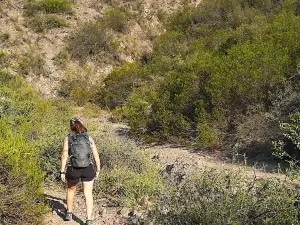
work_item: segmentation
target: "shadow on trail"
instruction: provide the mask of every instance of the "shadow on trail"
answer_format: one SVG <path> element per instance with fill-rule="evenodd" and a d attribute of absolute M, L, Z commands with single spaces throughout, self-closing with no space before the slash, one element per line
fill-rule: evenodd
<path fill-rule="evenodd" d="M 51 208 L 52 212 L 57 214 L 63 221 L 67 221 L 65 219 L 66 208 L 64 204 L 65 202 L 65 200 L 49 195 L 45 194 L 44 196 L 46 200 L 46 204 Z M 80 219 L 73 214 L 73 221 L 81 225 L 85 225 L 85 223 Z"/>

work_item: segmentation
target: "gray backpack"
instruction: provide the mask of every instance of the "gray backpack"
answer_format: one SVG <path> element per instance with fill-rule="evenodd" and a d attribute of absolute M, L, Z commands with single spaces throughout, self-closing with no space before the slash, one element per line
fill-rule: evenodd
<path fill-rule="evenodd" d="M 77 134 L 73 133 L 69 135 L 69 159 L 72 167 L 81 168 L 88 167 L 92 162 L 91 156 L 92 152 L 88 134 L 86 132 L 81 134 Z"/>

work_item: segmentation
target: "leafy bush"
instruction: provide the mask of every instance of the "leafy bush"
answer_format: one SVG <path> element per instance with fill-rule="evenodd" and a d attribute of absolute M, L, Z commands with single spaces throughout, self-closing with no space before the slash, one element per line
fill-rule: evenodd
<path fill-rule="evenodd" d="M 158 37 L 154 40 L 154 44 L 153 51 L 154 49 L 154 54 L 160 57 L 165 56 L 173 58 L 175 57 L 179 57 L 186 52 L 188 48 L 187 45 L 185 37 L 183 33 L 179 32 L 171 31 L 173 32 L 167 32 Z"/>
<path fill-rule="evenodd" d="M 43 8 L 41 4 L 40 5 L 40 1 L 34 0 L 31 0 L 27 1 L 24 5 L 24 14 L 28 17 L 32 16 L 43 11 Z"/>
<path fill-rule="evenodd" d="M 70 13 L 72 10 L 72 5 L 69 0 L 28 0 L 28 1 L 24 6 L 24 11 L 25 15 L 29 17 L 42 12 L 49 13 Z"/>
<path fill-rule="evenodd" d="M 65 136 L 69 131 L 69 121 L 73 114 L 73 112 L 70 104 L 65 102 L 64 100 L 54 99 L 47 101 L 40 101 L 39 104 L 36 104 L 36 110 L 33 114 L 34 120 L 32 123 L 34 128 L 34 134 L 37 138 L 36 143 L 37 148 L 39 149 L 40 163 L 42 169 L 45 174 L 45 178 L 54 181 L 60 180 L 58 172 L 60 168 L 60 160 L 62 141 Z"/>
<path fill-rule="evenodd" d="M 69 25 L 65 20 L 54 13 L 71 13 L 72 9 L 72 5 L 69 0 L 29 0 L 24 6 L 24 13 L 26 17 L 27 22 L 30 27 L 37 32 L 42 32 L 49 29 L 56 28 L 65 27 Z"/>
<path fill-rule="evenodd" d="M 121 68 L 115 69 L 104 79 L 103 83 L 103 87 L 100 87 L 96 94 L 95 101 L 99 104 L 103 106 L 107 106 L 110 108 L 115 108 L 124 104 L 128 96 L 133 89 L 137 88 L 143 84 L 147 79 L 147 75 L 144 71 L 140 69 L 138 64 L 134 63 L 125 63 Z"/>
<path fill-rule="evenodd" d="M 281 122 L 280 124 L 280 128 L 282 132 L 283 138 L 282 140 L 276 141 L 273 142 L 274 146 L 274 154 L 280 158 L 285 160 L 288 161 L 293 168 L 299 164 L 300 154 L 299 149 L 300 151 L 300 138 L 299 134 L 300 120 L 300 114 L 298 111 L 297 113 L 291 114 L 289 117 L 290 120 L 286 122 Z"/>
<path fill-rule="evenodd" d="M 247 106 L 257 102 L 262 103 L 267 102 L 269 93 L 275 85 L 283 83 L 284 79 L 284 72 L 287 65 L 289 65 L 290 60 L 286 49 L 277 47 L 273 42 L 263 42 L 245 43 L 234 46 L 228 51 L 228 55 L 216 58 L 212 58 L 211 73 L 212 73 L 208 87 L 211 93 L 213 104 L 216 106 L 220 106 L 223 108 L 230 106 L 237 108 L 238 105 L 241 110 L 245 110 Z"/>
<path fill-rule="evenodd" d="M 70 57 L 67 51 L 65 50 L 60 51 L 55 57 L 52 58 L 53 62 L 54 60 L 54 65 L 55 65 L 60 68 L 63 69 L 66 67 L 67 63 L 70 59 Z"/>
<path fill-rule="evenodd" d="M 156 204 L 156 209 L 151 213 L 156 224 L 245 224 L 296 224 L 298 223 L 297 192 L 293 186 L 283 181 L 277 180 L 267 180 L 254 178 L 252 180 L 240 171 L 236 172 L 211 170 L 204 170 L 199 173 L 194 178 L 187 180 L 171 195 L 162 197 Z"/>
<path fill-rule="evenodd" d="M 144 134 L 149 134 L 151 133 L 156 137 L 163 140 L 173 136 L 191 138 L 191 129 L 193 125 L 192 120 L 195 116 L 194 112 L 189 110 L 192 104 L 194 104 L 194 95 L 197 94 L 197 81 L 194 80 L 194 75 L 190 73 L 183 73 L 171 72 L 165 75 L 165 78 L 154 84 L 152 88 L 147 87 L 147 84 L 141 88 L 134 91 L 128 99 L 124 107 L 124 115 L 129 124 L 133 128 L 133 132 L 137 134 L 144 130 Z M 150 96 L 144 97 L 146 92 Z M 144 91 L 149 88 L 149 90 Z"/>
<path fill-rule="evenodd" d="M 43 31 L 48 29 L 64 27 L 68 26 L 68 23 L 63 19 L 55 15 L 41 14 L 36 14 L 36 15 L 29 19 L 28 22 L 31 28 L 33 29 L 37 32 L 43 32 Z"/>
<path fill-rule="evenodd" d="M 9 61 L 8 57 L 8 53 L 5 51 L 0 50 L 0 64 L 2 67 L 6 67 Z"/>
<path fill-rule="evenodd" d="M 61 151 L 61 141 L 66 130 L 70 113 L 69 107 L 65 106 L 57 101 L 46 100 L 42 100 L 35 91 L 30 88 L 20 77 L 10 75 L 9 73 L 0 71 L 0 106 L 1 118 L 0 125 L 1 129 L 0 136 L 0 172 L 1 176 L 0 185 L 0 210 L 1 221 L 5 224 L 41 224 L 43 219 L 43 215 L 46 210 L 43 204 L 42 192 L 42 188 L 45 172 L 47 178 L 56 178 L 59 164 L 59 155 Z"/>
<path fill-rule="evenodd" d="M 0 188 L 0 205 L 1 213 L 0 211 L 1 221 L 5 224 L 41 224 L 43 219 L 42 215 L 47 211 L 43 204 L 42 199 L 43 194 L 42 192 L 43 174 L 38 165 L 37 149 L 28 142 L 21 134 L 17 134 L 11 130 L 10 126 L 2 119 L 0 123 L 1 131 L 0 139 L 1 141 L 0 148 L 1 152 L 0 155 L 0 171 L 1 175 Z"/>
<path fill-rule="evenodd" d="M 300 17 L 295 15 L 296 2 L 287 0 L 262 2 L 258 1 L 234 0 L 226 1 L 202 1 L 198 7 L 190 6 L 180 10 L 169 18 L 166 32 L 154 40 L 152 54 L 140 65 L 134 70 L 146 73 L 146 79 L 141 82 L 133 70 L 129 76 L 126 66 L 120 68 L 117 74 L 125 74 L 121 78 L 116 75 L 115 71 L 106 78 L 105 87 L 99 89 L 97 103 L 113 109 L 117 106 L 122 108 L 117 110 L 132 128 L 131 133 L 139 135 L 148 135 L 161 140 L 169 140 L 173 137 L 183 138 L 187 140 L 198 141 L 197 146 L 209 148 L 222 148 L 224 142 L 230 142 L 229 137 L 236 142 L 237 132 L 237 126 L 252 113 L 262 114 L 272 111 L 272 96 L 277 88 L 283 86 L 286 81 L 293 78 L 297 73 L 299 62 L 300 41 L 299 32 Z M 116 79 L 121 79 L 125 85 L 117 84 Z M 259 108 L 259 112 L 252 111 Z M 146 92 L 150 97 L 144 96 Z"/>
<path fill-rule="evenodd" d="M 76 88 L 72 89 L 72 90 L 70 94 L 70 99 L 71 99 L 75 102 L 76 102 L 77 105 L 82 106 L 90 100 L 91 100 L 92 97 L 90 92 L 87 90 L 85 89 Z"/>
<path fill-rule="evenodd" d="M 215 150 L 219 149 L 221 143 L 220 142 L 219 136 L 216 132 L 212 127 L 211 125 L 204 123 L 198 123 L 197 126 L 197 142 L 199 146 L 200 147 L 206 149 L 211 149 Z"/>
<path fill-rule="evenodd" d="M 112 9 L 105 12 L 104 17 L 104 23 L 106 27 L 111 29 L 117 32 L 125 32 L 127 28 L 126 26 L 128 21 L 130 17 L 130 14 L 127 9 L 121 8 L 117 9 Z"/>
<path fill-rule="evenodd" d="M 58 92 L 60 96 L 69 98 L 75 102 L 76 104 L 81 106 L 90 101 L 92 101 L 95 95 L 97 89 L 98 83 L 97 81 L 93 80 L 93 70 L 87 66 L 83 68 L 81 67 L 77 67 L 67 68 L 64 74 L 63 78 L 60 82 L 60 86 Z"/>
<path fill-rule="evenodd" d="M 31 127 L 19 128 L 24 137 L 34 142 L 35 146 L 39 149 L 39 153 L 43 160 L 41 160 L 43 170 L 47 173 L 51 174 L 57 171 L 56 167 L 58 164 L 59 156 L 61 149 L 61 140 L 65 134 L 68 128 L 68 122 L 71 115 L 71 111 L 68 104 L 58 100 L 52 100 L 44 101 L 39 98 L 37 94 L 30 88 L 19 78 L 9 78 L 9 75 L 2 74 L 2 76 L 7 78 L 3 79 L 3 84 L 6 84 L 1 92 L 2 96 L 6 96 L 1 101 L 1 113 L 5 118 L 9 120 L 9 124 L 13 127 L 17 127 L 24 123 Z M 56 158 L 52 156 L 56 154 Z"/>
<path fill-rule="evenodd" d="M 8 40 L 10 37 L 9 33 L 3 32 L 5 33 L 1 32 L 0 33 L 0 40 L 4 42 Z"/>
<path fill-rule="evenodd" d="M 142 87 L 136 89 L 128 98 L 126 104 L 126 106 L 121 108 L 117 108 L 115 111 L 120 118 L 120 116 L 124 118 L 125 118 L 131 128 L 130 133 L 134 134 L 138 137 L 143 137 L 146 133 L 148 129 L 149 119 L 151 117 L 152 111 L 151 104 L 157 97 L 156 98 L 156 93 L 150 90 L 146 87 L 142 86 Z"/>
<path fill-rule="evenodd" d="M 266 15 L 272 15 L 272 13 L 280 10 L 280 4 L 270 1 L 258 1 L 236 0 L 230 0 L 221 2 L 217 0 L 204 0 L 196 7 L 185 7 L 172 15 L 171 16 L 167 24 L 171 30 L 184 31 L 190 38 L 207 37 L 215 30 L 230 29 L 235 29 L 244 24 L 251 24 L 259 17 Z M 284 0 L 279 2 L 285 2 Z"/>
<path fill-rule="evenodd" d="M 103 194 L 122 204 L 136 206 L 143 197 L 154 197 L 158 196 L 165 191 L 164 187 L 164 183 L 160 176 L 159 177 L 160 166 L 156 165 L 151 161 L 149 156 L 141 151 L 134 143 L 126 139 L 119 139 L 106 127 L 99 127 L 97 124 L 93 123 L 96 127 L 89 126 L 91 134 L 95 140 L 99 151 L 102 170 L 99 181 L 95 183 L 95 191 L 97 196 L 103 196 Z"/>
<path fill-rule="evenodd" d="M 41 0 L 40 3 L 47 14 L 48 13 L 53 13 L 70 12 L 72 9 L 72 5 L 70 1 L 68 0 Z"/>
<path fill-rule="evenodd" d="M 16 56 L 18 64 L 17 65 L 18 72 L 21 76 L 25 77 L 31 74 L 38 75 L 38 76 L 45 75 L 46 73 L 44 66 L 45 62 L 43 58 L 40 54 L 37 47 L 33 46 L 31 46 L 26 52 L 21 55 L 18 55 Z"/>
<path fill-rule="evenodd" d="M 111 36 L 107 32 L 104 25 L 100 22 L 89 22 L 76 30 L 72 38 L 68 42 L 68 46 L 67 50 L 68 50 L 72 58 L 77 59 L 84 62 L 90 57 L 94 56 L 96 57 L 100 57 L 106 53 L 107 57 L 113 50 Z"/>
<path fill-rule="evenodd" d="M 87 103 L 84 105 L 84 109 L 83 116 L 85 118 L 96 118 L 102 113 L 102 109 L 100 107 L 95 104 L 91 103 Z"/>
<path fill-rule="evenodd" d="M 158 175 L 159 171 L 158 168 L 150 165 L 141 172 L 137 172 L 126 167 L 122 167 L 117 165 L 110 171 L 104 171 L 101 176 L 99 184 L 95 186 L 96 193 L 100 190 L 112 199 L 115 200 L 124 205 L 131 206 L 136 206 L 144 198 L 151 197 L 151 198 L 159 196 L 164 190 L 164 186 Z"/>

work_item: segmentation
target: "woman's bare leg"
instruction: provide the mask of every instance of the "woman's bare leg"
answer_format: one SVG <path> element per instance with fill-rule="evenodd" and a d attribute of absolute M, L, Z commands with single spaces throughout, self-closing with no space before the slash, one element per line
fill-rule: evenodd
<path fill-rule="evenodd" d="M 73 210 L 73 203 L 74 197 L 76 190 L 76 185 L 73 184 L 68 182 L 67 187 L 68 187 L 67 190 L 67 210 L 68 212 L 72 212 Z"/>
<path fill-rule="evenodd" d="M 86 207 L 87 219 L 90 220 L 91 220 L 92 216 L 93 206 L 93 197 L 92 193 L 93 187 L 93 182 L 95 181 L 91 181 L 87 182 L 83 182 L 83 188 L 84 194 L 86 201 Z"/>

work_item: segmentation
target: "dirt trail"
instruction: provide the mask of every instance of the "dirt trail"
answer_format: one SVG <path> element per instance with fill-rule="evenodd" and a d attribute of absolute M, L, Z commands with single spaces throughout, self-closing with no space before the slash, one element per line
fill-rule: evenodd
<path fill-rule="evenodd" d="M 51 210 L 45 217 L 45 224 L 50 225 L 58 225 L 62 224 L 71 225 L 84 225 L 86 217 L 85 208 L 85 202 L 82 189 L 79 185 L 74 201 L 73 210 L 73 221 L 64 221 L 66 209 L 65 198 L 66 192 L 64 189 L 55 187 L 48 187 L 50 186 L 44 188 L 44 192 L 46 200 Z M 112 225 L 118 225 L 125 224 L 126 219 L 124 214 L 128 211 L 118 207 L 106 207 L 106 199 L 101 199 L 95 203 L 94 208 L 93 219 L 95 225 L 99 224 Z"/>
<path fill-rule="evenodd" d="M 224 170 L 241 171 L 245 172 L 250 176 L 254 176 L 254 175 L 258 178 L 262 178 L 266 179 L 271 178 L 278 178 L 282 180 L 286 179 L 285 175 L 277 172 L 276 170 L 268 172 L 263 168 L 257 168 L 246 165 L 242 163 L 238 164 L 231 163 L 223 161 L 216 155 L 203 154 L 194 152 L 190 149 L 182 147 L 160 146 L 156 146 L 152 147 L 146 147 L 145 150 L 150 152 L 151 156 L 166 166 L 169 165 L 173 165 L 178 167 L 183 170 L 186 175 L 191 175 L 202 169 L 213 169 Z"/>

